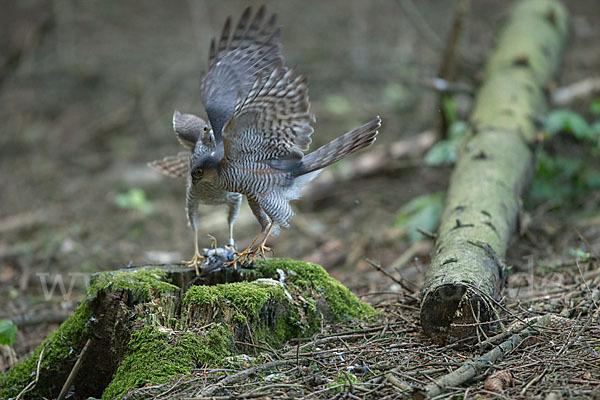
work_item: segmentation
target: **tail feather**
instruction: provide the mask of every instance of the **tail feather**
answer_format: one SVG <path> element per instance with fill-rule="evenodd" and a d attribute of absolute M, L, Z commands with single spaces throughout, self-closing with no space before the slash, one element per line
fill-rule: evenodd
<path fill-rule="evenodd" d="M 190 154 L 185 152 L 181 152 L 176 156 L 169 156 L 162 159 L 158 160 L 148 163 L 148 166 L 168 177 L 175 178 L 185 177 L 189 172 L 189 162 Z"/>
<path fill-rule="evenodd" d="M 365 124 L 353 130 L 348 132 L 304 157 L 302 161 L 302 165 L 296 176 L 303 175 L 323 168 L 338 161 L 347 156 L 361 149 L 369 146 L 375 141 L 378 130 L 381 126 L 381 120 L 379 116 Z"/>

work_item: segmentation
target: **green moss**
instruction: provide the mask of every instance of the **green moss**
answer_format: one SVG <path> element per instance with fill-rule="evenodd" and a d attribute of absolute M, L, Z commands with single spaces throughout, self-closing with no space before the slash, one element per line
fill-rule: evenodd
<path fill-rule="evenodd" d="M 208 364 L 215 365 L 231 354 L 232 344 L 232 338 L 227 328 L 218 323 L 204 338 L 191 332 L 179 333 L 172 331 L 164 331 L 152 326 L 146 326 L 141 330 L 134 332 L 128 345 L 128 354 L 122 362 L 109 385 L 103 393 L 102 399 L 118 399 L 132 389 L 148 384 L 158 384 L 166 382 L 177 376 L 190 374 L 196 366 Z"/>
<path fill-rule="evenodd" d="M 307 293 L 306 298 L 311 298 L 310 293 L 315 292 L 326 300 L 331 310 L 334 322 L 339 322 L 351 320 L 358 318 L 370 317 L 376 314 L 375 310 L 366 303 L 361 301 L 349 290 L 338 281 L 331 277 L 321 266 L 305 262 L 287 259 L 270 259 L 256 262 L 260 276 L 266 278 L 273 278 L 278 276 L 277 269 L 283 270 L 286 274 L 286 279 Z"/>
<path fill-rule="evenodd" d="M 298 315 L 294 312 L 287 315 L 287 318 L 280 318 L 275 329 L 269 332 L 272 338 L 272 344 L 276 347 L 280 347 L 287 341 L 290 339 L 305 336 L 308 332 L 307 327 L 303 326 Z M 320 325 L 314 325 L 314 331 L 320 329 Z"/>
<path fill-rule="evenodd" d="M 277 268 L 286 272 L 286 288 L 293 298 L 303 297 L 304 308 L 292 307 L 282 286 L 245 282 L 211 286 L 194 286 L 186 292 L 182 306 L 183 312 L 194 312 L 189 318 L 200 317 L 213 324 L 211 330 L 202 336 L 188 331 L 182 333 L 150 325 L 133 333 L 124 358 L 103 395 L 105 399 L 119 398 L 132 389 L 143 385 L 164 383 L 179 375 L 190 374 L 196 366 L 204 364 L 219 365 L 234 351 L 234 333 L 236 338 L 250 327 L 254 343 L 266 342 L 278 348 L 291 338 L 310 335 L 321 327 L 321 317 L 313 296 L 327 301 L 334 322 L 374 315 L 373 309 L 360 301 L 346 288 L 328 275 L 324 269 L 314 264 L 282 259 L 259 261 L 256 276 L 266 278 L 278 278 Z M 126 289 L 132 292 L 134 303 L 146 303 L 161 295 L 177 293 L 178 288 L 166 282 L 167 273 L 160 270 L 140 270 L 132 272 L 111 272 L 95 275 L 87 293 L 87 298 L 71 317 L 36 350 L 28 359 L 14 367 L 0 382 L 0 398 L 14 397 L 30 381 L 42 348 L 47 344 L 42 364 L 42 371 L 37 387 L 44 388 L 32 393 L 32 397 L 55 397 L 69 370 L 67 362 L 73 362 L 88 336 L 86 324 L 91 316 L 90 301 L 101 292 Z"/>
<path fill-rule="evenodd" d="M 239 283 L 222 284 L 211 286 L 192 286 L 186 293 L 184 299 L 184 306 L 197 305 L 216 305 L 224 302 L 232 304 L 237 311 L 246 317 L 257 318 L 260 312 L 267 300 L 275 298 L 281 298 L 285 295 L 282 288 L 278 286 L 263 286 L 247 282 L 237 282 Z"/>
<path fill-rule="evenodd" d="M 184 298 L 184 309 L 189 311 L 189 319 L 200 318 L 196 323 L 201 325 L 215 320 L 225 322 L 238 340 L 245 341 L 247 329 L 252 331 L 251 339 L 256 343 L 265 342 L 278 348 L 291 338 L 310 335 L 321 328 L 323 318 L 335 322 L 347 321 L 375 315 L 375 311 L 368 305 L 362 302 L 339 282 L 329 276 L 327 272 L 320 266 L 308 263 L 284 259 L 276 259 L 258 262 L 258 267 L 254 274 L 260 278 L 278 278 L 278 268 L 286 272 L 286 288 L 293 297 L 297 294 L 301 295 L 304 306 L 301 310 L 296 306 L 290 307 L 283 287 L 276 285 L 271 286 L 248 282 L 211 286 L 194 286 L 187 291 Z M 327 302 L 326 310 L 331 314 L 324 316 L 318 311 L 324 311 L 323 307 L 317 307 L 315 298 L 320 298 Z M 284 311 L 280 307 L 288 307 Z M 242 348 L 243 351 L 251 350 Z"/>
<path fill-rule="evenodd" d="M 113 291 L 121 289 L 126 289 L 131 291 L 134 298 L 134 302 L 146 302 L 152 300 L 156 295 L 177 293 L 178 287 L 167 282 L 168 276 L 168 272 L 160 269 L 146 270 L 142 270 L 130 271 L 112 271 L 93 275 L 90 285 L 87 291 L 87 297 L 92 298 L 96 297 L 98 293 L 107 290 Z"/>
<path fill-rule="evenodd" d="M 40 371 L 40 377 L 35 389 L 28 394 L 31 398 L 46 397 L 56 397 L 72 365 L 88 337 L 87 323 L 91 317 L 91 302 L 100 292 L 122 289 L 130 290 L 133 295 L 133 302 L 146 302 L 151 300 L 157 295 L 176 292 L 179 288 L 166 282 L 167 272 L 159 270 L 139 270 L 131 272 L 117 271 L 98 274 L 94 275 L 86 294 L 86 298 L 75 311 L 73 315 L 64 322 L 57 331 L 50 334 L 44 341 L 28 358 L 14 366 L 7 374 L 0 378 L 0 398 L 14 397 L 29 383 L 36 368 L 41 350 L 45 348 Z"/>
<path fill-rule="evenodd" d="M 206 337 L 206 341 L 207 347 L 211 352 L 215 354 L 220 358 L 222 358 L 231 355 L 233 347 L 233 338 L 231 334 L 227 328 L 222 324 L 217 324 L 207 333 Z M 200 355 L 197 355 L 196 360 L 202 361 L 207 359 L 200 357 Z M 211 359 L 215 360 L 214 358 Z"/>
<path fill-rule="evenodd" d="M 63 368 L 66 360 L 74 361 L 83 344 L 87 334 L 87 323 L 91 316 L 89 302 L 84 302 L 75 310 L 74 314 L 61 325 L 58 330 L 49 334 L 42 344 L 40 344 L 28 358 L 14 366 L 0 381 L 0 398 L 6 398 L 15 397 L 32 379 L 32 374 L 36 369 L 41 350 L 45 348 L 40 369 L 39 381 L 34 390 L 28 393 L 28 398 L 54 397 L 60 389 L 69 371 Z"/>
<path fill-rule="evenodd" d="M 255 343 L 266 342 L 276 347 L 281 346 L 285 341 L 302 333 L 299 319 L 293 307 L 288 307 L 288 300 L 282 287 L 275 285 L 262 285 L 250 282 L 241 282 L 222 285 L 210 286 L 194 286 L 187 291 L 184 300 L 184 308 L 192 309 L 199 305 L 204 309 L 198 315 L 205 319 L 198 323 L 202 324 L 211 321 L 214 317 L 218 320 L 227 323 L 231 331 L 239 339 L 244 337 L 247 331 L 251 330 L 251 338 Z M 211 313 L 212 309 L 217 310 L 216 317 Z M 253 349 L 241 348 L 242 351 L 249 351 Z M 215 306 L 207 309 L 205 306 Z M 281 307 L 287 308 L 282 311 Z"/>

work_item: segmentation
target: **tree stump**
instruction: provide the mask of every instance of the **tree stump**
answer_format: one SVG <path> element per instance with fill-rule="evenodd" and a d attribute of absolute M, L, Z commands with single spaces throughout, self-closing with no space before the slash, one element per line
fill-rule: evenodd
<path fill-rule="evenodd" d="M 176 376 L 190 374 L 195 367 L 219 365 L 225 357 L 243 353 L 255 353 L 262 344 L 278 348 L 291 338 L 311 336 L 326 324 L 365 318 L 374 315 L 374 310 L 334 279 L 319 265 L 284 259 L 274 259 L 255 263 L 256 269 L 224 272 L 233 283 L 206 284 L 215 277 L 195 278 L 194 269 L 183 265 L 153 265 L 97 274 L 93 276 L 85 298 L 75 312 L 25 360 L 15 366 L 0 379 L 0 398 L 14 397 L 35 378 L 37 365 L 43 350 L 37 385 L 27 394 L 28 398 L 56 398 L 70 375 L 69 387 L 75 399 L 86 399 L 91 396 L 106 399 L 120 398 L 130 390 L 145 385 L 167 382 Z M 81 359 L 74 371 L 77 359 Z"/>

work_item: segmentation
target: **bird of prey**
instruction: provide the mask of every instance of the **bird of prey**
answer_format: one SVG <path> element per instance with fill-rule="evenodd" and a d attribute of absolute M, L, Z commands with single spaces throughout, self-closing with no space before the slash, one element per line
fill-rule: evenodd
<path fill-rule="evenodd" d="M 281 29 L 276 26 L 276 14 L 271 15 L 265 23 L 265 9 L 263 5 L 252 18 L 252 11 L 250 7 L 246 8 L 235 28 L 231 30 L 231 16 L 227 19 L 218 42 L 212 39 L 209 54 L 209 69 L 202 77 L 200 87 L 202 101 L 208 118 L 208 122 L 192 114 L 185 114 L 175 111 L 173 118 L 173 128 L 181 144 L 192 151 L 152 162 L 150 166 L 171 177 L 187 176 L 186 211 L 188 222 L 194 234 L 194 255 L 191 260 L 183 262 L 194 266 L 199 274 L 198 265 L 204 259 L 198 248 L 198 204 L 227 204 L 229 208 L 228 220 L 229 228 L 229 246 L 234 247 L 233 228 L 241 203 L 242 195 L 222 188 L 207 181 L 197 182 L 191 178 L 190 169 L 199 157 L 216 152 L 223 153 L 222 127 L 233 115 L 238 96 L 246 97 L 258 77 L 271 72 L 282 65 L 283 59 L 280 53 L 280 43 Z"/>
<path fill-rule="evenodd" d="M 294 214 L 289 202 L 298 198 L 300 189 L 314 178 L 325 167 L 364 147 L 371 145 L 375 140 L 381 121 L 379 117 L 335 139 L 329 143 L 306 155 L 313 131 L 314 116 L 310 112 L 306 77 L 300 75 L 294 77 L 294 70 L 279 66 L 270 73 L 262 74 L 255 82 L 246 96 L 238 96 L 233 114 L 225 124 L 222 133 L 223 147 L 213 147 L 214 151 L 203 152 L 192 157 L 191 176 L 193 184 L 208 182 L 227 191 L 241 193 L 246 196 L 250 207 L 261 226 L 261 231 L 248 248 L 239 254 L 234 263 L 254 260 L 259 252 L 264 258 L 264 252 L 270 249 L 264 245 L 269 236 L 278 234 L 280 226 L 287 227 Z"/>

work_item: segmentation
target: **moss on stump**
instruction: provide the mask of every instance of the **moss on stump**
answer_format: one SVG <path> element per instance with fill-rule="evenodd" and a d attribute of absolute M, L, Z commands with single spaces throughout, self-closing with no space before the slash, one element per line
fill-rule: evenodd
<path fill-rule="evenodd" d="M 227 356 L 255 351 L 262 342 L 278 348 L 291 338 L 311 336 L 325 324 L 368 318 L 376 313 L 318 265 L 283 259 L 256 262 L 256 269 L 249 272 L 246 281 L 208 286 L 179 287 L 169 282 L 189 282 L 181 276 L 190 273 L 189 268 L 177 265 L 140 267 L 125 271 L 115 271 L 95 275 L 82 302 L 75 312 L 28 357 L 0 378 L 0 398 L 14 397 L 33 380 L 40 352 L 44 349 L 38 384 L 27 396 L 52 398 L 57 396 L 78 358 L 82 358 L 81 367 L 72 385 L 77 398 L 98 397 L 105 399 L 120 398 L 133 388 L 166 382 L 175 377 L 188 375 L 198 366 L 221 366 Z M 81 354 L 87 341 L 87 350 Z"/>

